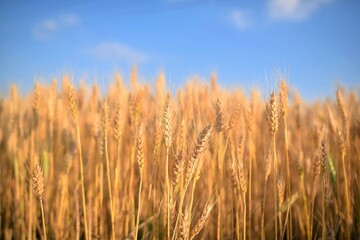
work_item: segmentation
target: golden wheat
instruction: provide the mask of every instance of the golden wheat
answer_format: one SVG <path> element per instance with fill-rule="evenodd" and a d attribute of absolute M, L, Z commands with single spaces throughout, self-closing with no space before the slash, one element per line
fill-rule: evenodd
<path fill-rule="evenodd" d="M 358 239 L 360 235 L 359 195 L 360 104 L 358 92 L 341 88 L 325 100 L 305 102 L 284 79 L 280 79 L 279 90 L 270 93 L 269 98 L 263 102 L 260 91 L 254 90 L 249 94 L 240 90 L 225 90 L 217 82 L 217 76 L 212 73 L 210 83 L 203 82 L 197 77 L 178 90 L 167 93 L 163 71 L 158 76 L 155 86 L 141 83 L 135 67 L 127 81 L 116 73 L 107 93 L 103 91 L 95 84 L 91 87 L 81 83 L 75 88 L 67 74 L 62 77 L 62 89 L 57 89 L 56 79 L 48 86 L 36 82 L 32 94 L 20 96 L 16 86 L 11 87 L 9 96 L 0 100 L 0 174 L 2 178 L 0 190 L 0 239 L 174 239 Z M 125 81 L 131 83 L 127 89 Z"/>

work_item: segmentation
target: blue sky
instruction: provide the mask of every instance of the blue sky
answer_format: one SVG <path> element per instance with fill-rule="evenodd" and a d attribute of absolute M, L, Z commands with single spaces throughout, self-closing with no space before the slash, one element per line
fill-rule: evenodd
<path fill-rule="evenodd" d="M 333 94 L 339 81 L 349 88 L 360 87 L 360 1 L 352 0 L 275 0 L 253 1 L 210 0 L 106 1 L 46 1 L 36 0 L 32 1 L 17 0 L 0 2 L 0 77 L 1 87 L 0 94 L 6 94 L 11 83 L 16 83 L 23 93 L 31 91 L 35 81 L 47 83 L 54 77 L 59 77 L 66 71 L 74 75 L 77 82 L 81 77 L 88 83 L 96 82 L 105 90 L 113 74 L 118 69 L 126 79 L 133 64 L 137 64 L 140 76 L 148 81 L 153 82 L 160 70 L 164 70 L 167 78 L 168 86 L 173 90 L 183 85 L 189 77 L 197 74 L 205 78 L 209 78 L 211 71 L 217 71 L 220 85 L 226 88 L 241 86 L 247 91 L 255 86 L 268 91 L 275 73 L 280 72 L 288 75 L 290 84 L 298 89 L 302 96 L 310 100 L 327 97 Z"/>

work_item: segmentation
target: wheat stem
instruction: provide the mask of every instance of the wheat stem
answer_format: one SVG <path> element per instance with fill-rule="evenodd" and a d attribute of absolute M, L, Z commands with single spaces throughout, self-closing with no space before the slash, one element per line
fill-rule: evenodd
<path fill-rule="evenodd" d="M 143 181 L 141 176 L 139 186 L 138 204 L 137 216 L 136 227 L 136 231 L 135 240 L 139 239 L 138 238 L 138 234 L 139 224 L 140 219 L 141 203 L 141 197 L 142 187 Z"/>
<path fill-rule="evenodd" d="M 265 238 L 265 230 L 264 226 L 265 218 L 265 213 L 266 197 L 267 182 L 267 178 L 264 183 L 264 188 L 262 189 L 264 189 L 262 205 L 262 209 L 261 222 L 261 239 L 264 240 Z"/>
<path fill-rule="evenodd" d="M 104 142 L 104 152 L 106 160 L 107 176 L 108 187 L 109 195 L 110 212 L 111 216 L 111 231 L 112 239 L 115 240 L 115 232 L 114 215 L 113 200 L 111 183 L 110 174 L 109 158 L 108 153 L 107 139 L 105 137 Z"/>
<path fill-rule="evenodd" d="M 285 147 L 286 166 L 287 178 L 287 187 L 288 185 L 287 194 L 288 199 L 291 195 L 291 172 L 290 168 L 289 151 L 288 135 L 287 132 L 288 132 L 287 127 L 287 120 L 286 115 L 283 116 L 284 124 L 284 129 Z M 289 217 L 288 234 L 288 238 L 292 239 L 292 212 L 291 207 L 290 205 L 289 213 Z"/>
<path fill-rule="evenodd" d="M 42 199 L 40 199 L 40 203 L 42 216 L 42 225 L 43 229 L 44 239 L 47 240 L 46 228 L 45 223 L 44 211 L 43 207 L 43 203 Z"/>
<path fill-rule="evenodd" d="M 326 234 L 326 230 L 325 213 L 325 197 L 324 182 L 324 178 L 323 176 L 322 183 L 322 212 L 322 240 L 323 240 L 327 239 Z"/>
<path fill-rule="evenodd" d="M 78 120 L 76 122 L 77 136 L 77 140 L 79 145 L 78 150 L 79 154 L 80 170 L 81 181 L 82 197 L 82 202 L 84 214 L 84 220 L 85 236 L 86 240 L 89 238 L 88 231 L 87 216 L 86 199 L 84 182 L 83 163 L 82 152 L 81 147 L 80 128 Z"/>
<path fill-rule="evenodd" d="M 274 193 L 274 210 L 275 232 L 275 239 L 277 239 L 278 232 L 277 229 L 277 217 L 276 219 L 277 213 L 277 202 L 276 185 L 277 166 L 276 149 L 276 142 L 275 135 L 273 135 L 273 170 L 273 175 Z"/>
<path fill-rule="evenodd" d="M 347 174 L 346 170 L 345 161 L 345 156 L 343 153 L 341 157 L 342 163 L 343 174 L 344 176 L 345 185 L 344 192 L 345 190 L 346 208 L 346 228 L 347 238 L 350 239 L 350 213 L 349 198 L 349 194 Z"/>
<path fill-rule="evenodd" d="M 250 138 L 249 141 L 249 188 L 248 204 L 249 210 L 249 233 L 251 233 L 251 222 L 252 204 L 252 130 L 249 135 L 250 135 L 249 138 Z"/>
<path fill-rule="evenodd" d="M 246 240 L 246 228 L 247 230 L 246 225 L 246 196 L 245 191 L 242 195 L 243 203 L 244 204 L 243 209 L 243 240 Z"/>
<path fill-rule="evenodd" d="M 168 171 L 169 167 L 169 149 L 170 148 L 166 147 L 166 155 L 165 172 L 165 178 L 166 196 L 166 209 L 167 229 L 167 239 L 170 239 L 170 188 Z"/>

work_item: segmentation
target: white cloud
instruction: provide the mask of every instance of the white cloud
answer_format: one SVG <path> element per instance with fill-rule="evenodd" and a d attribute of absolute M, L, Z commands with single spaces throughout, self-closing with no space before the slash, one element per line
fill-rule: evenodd
<path fill-rule="evenodd" d="M 250 16 L 249 12 L 239 9 L 234 9 L 230 14 L 229 19 L 232 24 L 239 30 L 243 30 L 248 28 L 252 26 L 253 25 L 253 21 L 250 17 Z"/>
<path fill-rule="evenodd" d="M 46 40 L 53 34 L 57 31 L 58 27 L 58 25 L 56 21 L 51 19 L 47 19 L 35 25 L 32 29 L 32 34 L 35 39 L 40 40 Z"/>
<path fill-rule="evenodd" d="M 93 48 L 89 51 L 92 55 L 102 60 L 127 61 L 125 62 L 134 63 L 139 63 L 145 61 L 148 57 L 143 53 L 133 48 L 118 42 L 105 42 L 99 44 Z"/>
<path fill-rule="evenodd" d="M 31 33 L 33 37 L 37 40 L 42 41 L 46 41 L 50 39 L 54 34 L 61 30 L 66 28 L 78 26 L 80 21 L 78 16 L 74 14 L 67 14 L 69 15 L 64 15 L 51 19 L 46 19 L 34 25 L 31 29 Z"/>
<path fill-rule="evenodd" d="M 66 14 L 68 15 L 64 15 L 60 17 L 60 22 L 65 26 L 76 26 L 78 25 L 80 21 L 78 16 L 74 14 Z"/>
<path fill-rule="evenodd" d="M 321 7 L 328 4 L 334 0 L 268 0 L 268 8 L 267 8 L 269 16 L 274 19 L 282 20 L 286 19 L 287 20 L 303 20 L 307 18 L 317 10 Z"/>

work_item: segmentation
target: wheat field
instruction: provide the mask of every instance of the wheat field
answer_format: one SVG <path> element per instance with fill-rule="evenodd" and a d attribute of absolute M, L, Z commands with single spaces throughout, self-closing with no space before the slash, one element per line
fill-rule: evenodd
<path fill-rule="evenodd" d="M 119 74 L 115 75 L 105 94 L 101 94 L 98 86 L 74 85 L 72 76 L 66 75 L 49 85 L 35 84 L 32 94 L 20 96 L 16 86 L 11 87 L 9 96 L 0 101 L 0 239 L 232 239 L 360 239 L 360 111 L 359 92 L 340 87 L 327 100 L 306 102 L 285 79 L 277 78 L 274 89 L 264 93 L 254 90 L 246 94 L 240 90 L 227 90 L 219 87 L 215 73 L 208 81 L 189 80 L 185 86 L 171 94 L 165 85 L 165 73 L 160 73 L 154 86 L 138 82 L 136 68 L 131 73 L 128 88 Z"/>

